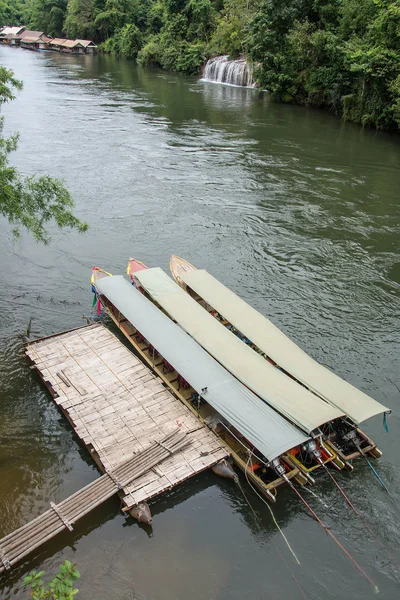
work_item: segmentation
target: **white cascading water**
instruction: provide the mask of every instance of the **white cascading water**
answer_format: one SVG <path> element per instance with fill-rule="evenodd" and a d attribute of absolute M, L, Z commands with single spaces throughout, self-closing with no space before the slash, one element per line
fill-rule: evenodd
<path fill-rule="evenodd" d="M 207 61 L 202 78 L 205 81 L 220 83 L 243 87 L 255 87 L 256 85 L 253 79 L 253 72 L 251 67 L 245 59 L 229 60 L 229 56 L 218 56 Z"/>

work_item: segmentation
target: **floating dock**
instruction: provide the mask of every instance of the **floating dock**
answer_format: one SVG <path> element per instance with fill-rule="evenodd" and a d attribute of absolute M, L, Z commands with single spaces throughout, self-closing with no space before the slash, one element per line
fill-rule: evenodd
<path fill-rule="evenodd" d="M 108 479 L 114 486 L 108 486 L 103 498 L 92 491 L 90 510 L 106 499 L 108 492 L 119 493 L 126 511 L 156 496 L 217 463 L 229 454 L 222 441 L 194 416 L 165 386 L 121 341 L 101 324 L 94 324 L 27 343 L 26 353 L 57 404 L 89 451 L 101 471 L 109 475 Z M 75 516 L 64 517 L 65 501 L 57 506 L 51 504 L 53 528 L 68 529 Z M 15 532 L 0 540 L 0 572 L 20 559 L 10 560 L 7 556 L 7 544 Z M 132 459 L 142 456 L 153 448 L 164 450 L 156 455 L 156 461 L 147 461 L 147 468 L 135 471 L 137 464 Z M 172 450 L 164 440 L 178 433 L 185 444 Z M 24 552 L 24 556 L 50 537 Z M 124 472 L 124 479 L 119 479 L 116 474 Z M 78 519 L 85 507 L 81 507 Z M 87 486 L 73 497 L 86 490 Z"/>

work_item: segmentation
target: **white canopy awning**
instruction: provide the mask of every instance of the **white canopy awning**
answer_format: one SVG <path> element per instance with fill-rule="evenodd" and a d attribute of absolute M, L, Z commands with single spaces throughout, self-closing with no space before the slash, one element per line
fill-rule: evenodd
<path fill-rule="evenodd" d="M 390 410 L 335 374 L 312 358 L 299 347 L 270 321 L 258 312 L 211 275 L 206 270 L 195 270 L 181 275 L 183 281 L 263 352 L 271 358 L 274 362 L 333 406 L 337 407 L 345 413 L 357 424 L 371 417 Z"/>
<path fill-rule="evenodd" d="M 206 401 L 270 461 L 288 450 L 305 442 L 309 438 L 289 423 L 233 377 L 220 365 L 196 342 L 121 276 L 109 276 L 95 282 L 95 287 L 98 293 L 105 296 L 116 308 L 147 340 Z"/>
<path fill-rule="evenodd" d="M 232 334 L 192 298 L 159 268 L 152 268 L 135 273 L 135 277 L 155 301 L 186 331 L 222 365 L 244 384 L 272 407 L 308 434 L 323 424 L 343 416 L 344 412 L 324 401 L 284 374 Z"/>

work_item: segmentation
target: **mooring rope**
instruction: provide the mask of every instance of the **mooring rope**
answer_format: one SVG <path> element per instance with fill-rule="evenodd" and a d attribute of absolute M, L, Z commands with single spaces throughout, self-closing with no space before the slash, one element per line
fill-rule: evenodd
<path fill-rule="evenodd" d="M 296 561 L 300 566 L 300 561 L 291 547 L 289 542 L 280 527 L 276 519 L 271 507 L 264 497 L 260 495 L 256 488 L 252 484 L 249 479 L 248 474 L 248 467 L 251 460 L 252 460 L 252 455 L 266 466 L 268 466 L 260 457 L 256 456 L 252 450 L 246 446 L 244 444 L 222 421 L 219 422 L 223 425 L 229 434 L 233 436 L 248 454 L 249 458 L 245 467 L 245 475 L 247 482 L 252 489 L 256 494 L 268 508 L 270 512 L 275 525 L 282 536 L 285 542 Z M 245 495 L 243 490 L 240 485 L 239 480 L 236 480 L 239 486 L 248 503 L 249 503 Z"/>
<path fill-rule="evenodd" d="M 366 461 L 371 470 L 380 483 L 381 485 L 390 496 L 390 493 L 387 487 L 380 476 L 376 470 L 364 454 L 362 454 L 363 457 Z"/>
<path fill-rule="evenodd" d="M 247 482 L 252 489 L 268 508 L 270 512 L 275 525 L 283 538 L 287 546 L 294 557 L 298 565 L 300 565 L 300 561 L 292 548 L 289 542 L 279 525 L 276 519 L 271 507 L 252 484 L 249 479 L 248 474 L 248 470 L 249 464 L 251 460 L 251 455 L 249 452 L 249 458 L 246 465 L 245 470 L 245 475 Z"/>
<path fill-rule="evenodd" d="M 389 559 L 394 565 L 398 566 L 395 560 L 385 545 L 369 525 L 364 517 L 357 509 L 353 504 L 344 491 L 340 485 L 336 480 L 325 464 L 322 465 L 335 485 L 336 486 L 347 503 L 354 512 L 361 520 L 366 528 L 376 540 L 385 552 Z"/>
<path fill-rule="evenodd" d="M 307 600 L 307 597 L 300 583 L 293 572 L 283 555 L 271 537 L 271 541 L 275 549 L 284 563 L 293 580 L 295 583 L 304 599 Z M 254 517 L 261 527 L 265 530 L 265 527 L 261 520 L 252 506 L 243 488 L 240 483 L 239 477 L 236 475 L 234 480 L 242 494 L 247 504 L 252 512 Z M 264 498 L 261 497 L 246 477 L 247 480 L 252 489 L 256 492 L 259 497 L 265 502 Z M 298 564 L 300 564 L 296 556 L 292 550 L 289 544 L 289 548 L 294 556 Z M 272 514 L 273 518 L 276 525 L 277 525 L 274 515 Z M 278 524 L 278 528 L 281 533 L 283 532 L 280 529 Z M 267 504 L 268 508 L 272 511 L 269 505 Z M 287 543 L 285 536 L 283 536 L 286 542 Z"/>
<path fill-rule="evenodd" d="M 326 532 L 334 541 L 343 552 L 366 579 L 371 585 L 374 589 L 376 593 L 379 593 L 379 588 L 375 583 L 358 563 L 355 559 L 323 522 L 321 520 L 289 479 L 285 477 L 286 480 L 292 489 L 311 513 L 315 519 L 323 528 Z"/>

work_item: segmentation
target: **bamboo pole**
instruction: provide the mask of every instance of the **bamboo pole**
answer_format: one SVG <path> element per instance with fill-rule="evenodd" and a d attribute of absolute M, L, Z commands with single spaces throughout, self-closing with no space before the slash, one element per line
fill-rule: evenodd
<path fill-rule="evenodd" d="M 25 524 L 19 528 L 18 529 L 3 537 L 0 541 L 0 546 L 3 547 L 3 543 L 26 528 L 28 524 Z M 37 520 L 41 519 L 47 515 L 50 515 L 53 511 L 49 508 L 47 511 L 35 519 L 36 520 Z"/>
<path fill-rule="evenodd" d="M 99 504 L 109 498 L 118 491 L 118 487 L 107 473 L 81 490 L 57 505 L 64 518 L 71 522 L 74 522 L 75 511 L 85 502 L 89 502 L 94 496 Z M 37 539 L 37 529 L 43 530 L 56 523 L 60 521 L 59 516 L 51 509 L 33 521 L 25 525 L 15 532 L 7 536 L 0 541 L 0 545 L 7 554 L 17 546 L 21 539 L 25 539 L 29 535 L 29 539 Z M 146 464 L 148 459 L 152 459 L 160 452 L 161 446 L 157 445 L 153 445 L 144 451 L 140 456 L 135 456 L 140 459 L 139 467 Z M 126 465 L 121 465 L 124 469 L 124 473 L 127 466 L 127 474 L 136 460 L 134 456 Z M 133 479 L 137 477 L 136 471 L 134 471 L 126 484 Z M 115 471 L 119 477 L 120 468 Z M 150 468 L 146 466 L 144 472 Z M 164 459 L 164 455 L 159 458 Z"/>
<path fill-rule="evenodd" d="M 46 528 L 50 524 L 54 525 L 57 521 L 54 511 L 50 511 L 54 514 L 49 516 L 51 517 L 41 521 L 40 517 L 32 521 L 26 525 L 19 531 L 18 535 L 10 539 L 9 538 L 5 544 L 2 539 L 0 542 L 0 545 L 5 552 L 6 552 L 22 539 L 24 539 L 34 534 L 37 528 Z"/>
<path fill-rule="evenodd" d="M 177 429 L 163 438 L 160 443 L 156 442 L 143 451 L 138 453 L 116 468 L 111 475 L 107 473 L 58 504 L 56 507 L 64 519 L 72 524 L 119 491 L 118 482 L 122 488 L 173 454 L 179 451 L 189 443 L 188 437 Z M 4 558 L 11 566 L 66 528 L 60 517 L 53 509 L 49 509 L 37 518 L 1 539 L 0 546 L 4 553 Z M 0 568 L 0 573 L 6 569 L 3 564 Z"/>
<path fill-rule="evenodd" d="M 55 529 L 49 534 L 44 538 L 38 542 L 34 545 L 27 548 L 20 554 L 10 561 L 11 566 L 18 562 L 27 555 L 54 537 L 59 533 L 65 529 L 64 525 L 63 525 Z M 4 567 L 0 568 L 0 573 L 6 569 Z"/>

